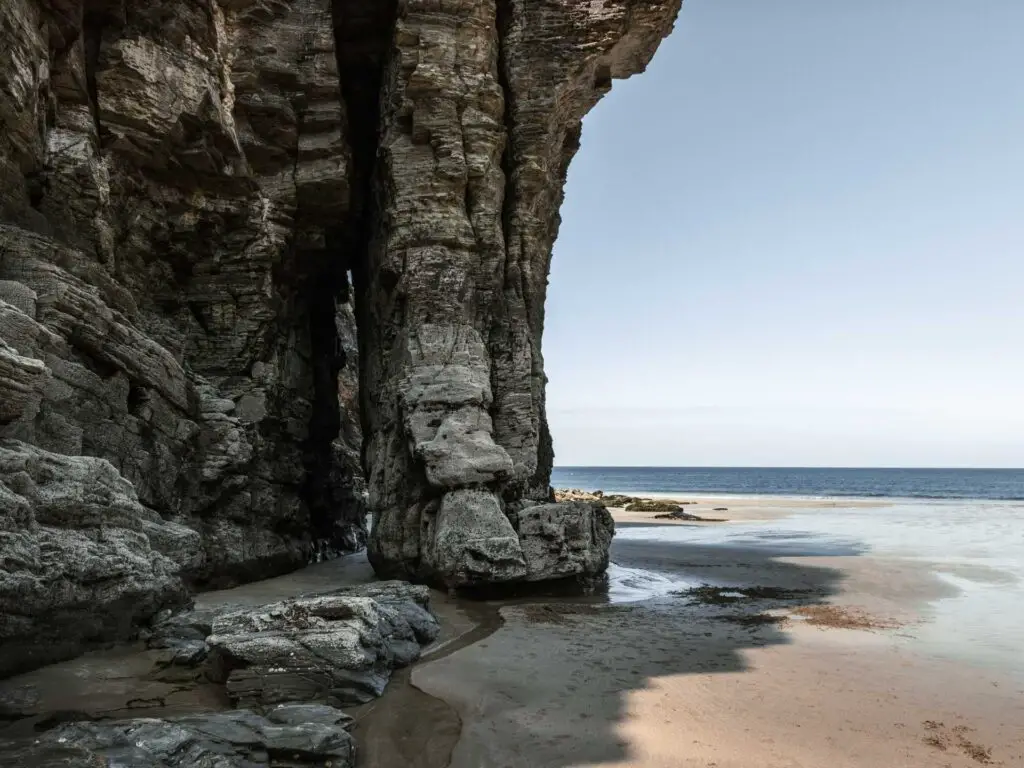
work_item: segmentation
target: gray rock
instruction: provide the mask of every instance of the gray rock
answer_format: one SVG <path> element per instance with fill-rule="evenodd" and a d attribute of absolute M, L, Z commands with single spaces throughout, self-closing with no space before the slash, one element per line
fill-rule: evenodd
<path fill-rule="evenodd" d="M 462 587 L 497 581 L 512 581 L 524 578 L 527 574 L 527 566 L 518 536 L 493 494 L 481 491 L 460 490 L 447 493 L 434 520 L 430 548 L 425 550 L 425 560 L 447 585 Z"/>
<path fill-rule="evenodd" d="M 608 565 L 608 552 L 614 532 L 614 521 L 605 507 L 596 503 L 580 502 L 566 502 L 527 507 L 517 513 L 517 527 L 527 566 L 527 580 L 534 581 L 571 577 L 592 578 L 604 573 Z"/>
<path fill-rule="evenodd" d="M 289 702 L 318 702 L 341 707 L 362 703 L 382 694 L 393 669 L 409 664 L 419 657 L 421 645 L 432 641 L 438 633 L 438 623 L 426 609 L 429 592 L 424 588 L 398 582 L 387 582 L 320 595 L 300 598 L 264 606 L 229 611 L 213 617 L 211 634 L 206 640 L 232 700 L 239 706 L 265 706 Z"/>
<path fill-rule="evenodd" d="M 398 63 L 385 68 L 384 114 L 395 117 L 383 126 L 377 187 L 383 201 L 368 257 L 363 353 L 369 505 L 375 521 L 370 543 L 371 561 L 380 575 L 439 581 L 451 587 L 569 575 L 595 575 L 606 567 L 610 529 L 599 516 L 572 508 L 517 517 L 512 510 L 549 502 L 553 454 L 544 411 L 544 380 L 541 340 L 546 285 L 567 168 L 579 145 L 582 118 L 609 89 L 612 80 L 641 72 L 674 22 L 680 0 L 532 4 L 519 0 L 453 0 L 443 3 L 405 3 L 392 37 Z"/>
<path fill-rule="evenodd" d="M 4 425 L 19 419 L 33 419 L 38 412 L 42 397 L 42 392 L 48 372 L 45 365 L 39 360 L 22 356 L 0 338 L 0 425 Z"/>
<path fill-rule="evenodd" d="M 114 768 L 252 768 L 257 765 L 349 768 L 355 764 L 355 746 L 340 720 L 333 724 L 325 714 L 319 714 L 317 721 L 281 724 L 243 710 L 166 719 L 151 718 L 122 721 L 73 723 L 45 732 L 32 741 L 0 741 L 0 764 L 30 768 L 93 768 L 98 765 Z"/>
<path fill-rule="evenodd" d="M 144 621 L 164 607 L 182 605 L 188 598 L 180 573 L 201 554 L 198 533 L 165 521 L 139 503 L 133 488 L 108 461 L 91 457 L 65 457 L 14 441 L 0 441 L 0 611 L 6 619 L 0 623 L 0 677 L 78 654 L 93 642 L 129 639 Z"/>
<path fill-rule="evenodd" d="M 46 507 L 44 521 L 24 489 L 52 483 L 9 472 L 0 491 L 6 522 L 0 599 L 22 607 L 2 629 L 0 657 L 24 666 L 78 651 L 86 640 L 117 640 L 179 592 L 182 578 L 203 587 L 268 577 L 365 544 L 367 503 L 377 522 L 369 549 L 378 573 L 456 584 L 534 578 L 524 559 L 532 532 L 514 529 L 515 510 L 547 502 L 553 453 L 545 416 L 541 340 L 547 276 L 567 168 L 579 145 L 582 118 L 617 79 L 642 71 L 674 21 L 681 0 L 535 3 L 511 0 L 382 3 L 314 0 L 100 4 L 89 13 L 64 0 L 5 0 L 0 6 L 0 437 L 53 454 L 104 462 L 134 490 L 135 505 Z M 583 553 L 550 564 L 559 573 L 580 561 L 599 567 L 602 552 Z M 97 601 L 100 617 L 64 634 L 80 618 L 85 599 Z M 30 638 L 52 650 L 28 653 Z"/>
<path fill-rule="evenodd" d="M 335 708 L 326 705 L 316 704 L 281 704 L 270 709 L 266 715 L 267 719 L 274 723 L 285 725 L 300 725 L 306 723 L 334 726 L 340 726 L 346 729 L 350 728 L 354 721 L 353 717 Z"/>
<path fill-rule="evenodd" d="M 0 274 L 0 435 L 58 454 L 105 459 L 133 488 L 138 501 L 169 524 L 141 531 L 159 554 L 181 562 L 198 532 L 201 549 L 186 575 L 197 584 L 223 585 L 285 572 L 318 557 L 360 548 L 365 540 L 357 401 L 355 323 L 347 277 L 354 256 L 337 245 L 349 236 L 351 161 L 329 3 L 323 1 L 129 4 L 115 13 L 84 13 L 65 2 L 10 0 L 0 5 Z M 108 615 L 84 634 L 112 641 L 156 602 L 126 601 L 118 619 Z M 69 566 L 57 565 L 47 586 L 57 606 L 78 589 Z M 143 561 L 145 548 L 115 533 L 126 552 Z M 132 566 L 139 571 L 165 567 L 156 561 Z M 5 486 L 3 513 L 16 508 Z M 344 408 L 339 402 L 340 381 L 347 386 Z"/>

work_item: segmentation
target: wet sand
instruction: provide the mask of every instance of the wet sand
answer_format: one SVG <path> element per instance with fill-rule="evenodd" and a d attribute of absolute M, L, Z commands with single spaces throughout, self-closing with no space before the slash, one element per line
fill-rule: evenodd
<path fill-rule="evenodd" d="M 981 765 L 1024 766 L 1024 677 L 929 656 L 917 640 L 931 601 L 957 593 L 937 572 L 951 567 L 868 555 L 858 549 L 814 541 L 761 539 L 759 546 L 644 540 L 629 535 L 639 527 L 687 525 L 614 512 L 621 534 L 612 545 L 613 582 L 654 573 L 663 581 L 589 597 L 536 597 L 501 603 L 471 602 L 434 592 L 433 607 L 442 623 L 442 635 L 413 668 L 396 673 L 382 698 L 351 711 L 363 768 L 556 768 L 574 766 L 762 768 L 959 768 Z M 34 687 L 36 711 L 50 713 L 1 727 L 24 730 L 57 712 L 105 717 L 132 717 L 226 708 L 222 691 L 196 680 L 168 680 L 149 653 L 137 647 L 96 653 L 2 683 L 8 693 L 22 684 Z M 374 579 L 365 557 L 358 555 L 312 566 L 290 575 L 197 597 L 199 605 L 257 604 Z M 705 500 L 686 511 L 702 515 L 726 505 L 730 521 L 769 520 L 793 510 L 832 503 L 784 499 Z M 959 572 L 996 581 L 999 573 L 969 573 Z M 633 593 L 648 599 L 615 603 Z"/>
<path fill-rule="evenodd" d="M 727 522 L 741 522 L 778 519 L 796 510 L 880 507 L 886 506 L 888 502 L 853 499 L 819 499 L 776 497 L 682 497 L 667 494 L 642 497 L 664 501 L 684 503 L 683 512 L 708 519 L 707 523 L 681 520 L 659 519 L 656 515 L 665 513 L 628 511 L 621 507 L 608 507 L 617 523 L 638 523 L 658 525 L 719 524 L 723 519 Z"/>
<path fill-rule="evenodd" d="M 927 604 L 951 592 L 927 564 L 853 554 L 827 556 L 738 547 L 622 540 L 613 543 L 613 559 L 619 567 L 672 573 L 689 584 L 705 582 L 764 588 L 763 593 L 796 596 L 793 600 L 728 598 L 717 605 L 675 593 L 624 605 L 593 600 L 502 607 L 503 626 L 486 639 L 414 669 L 410 680 L 421 690 L 449 703 L 463 725 L 449 764 L 454 768 L 556 768 L 572 766 L 764 768 L 963 768 L 982 765 L 1024 766 L 1024 680 L 993 669 L 932 657 L 915 647 L 915 633 L 926 617 Z M 799 604 L 815 606 L 803 617 Z"/>

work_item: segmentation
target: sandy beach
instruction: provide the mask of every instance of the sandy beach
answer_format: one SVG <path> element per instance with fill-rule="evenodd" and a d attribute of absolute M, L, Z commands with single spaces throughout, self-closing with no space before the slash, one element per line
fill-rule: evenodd
<path fill-rule="evenodd" d="M 880 767 L 949 768 L 984 765 L 1024 766 L 1024 679 L 930 655 L 915 647 L 915 635 L 928 603 L 950 593 L 927 565 L 867 556 L 794 557 L 741 548 L 657 544 L 623 539 L 613 544 L 613 560 L 621 567 L 673 572 L 692 581 L 729 582 L 799 598 L 795 600 L 740 598 L 718 606 L 676 594 L 622 605 L 583 600 L 501 607 L 502 626 L 487 638 L 415 669 L 410 679 L 417 688 L 454 708 L 463 726 L 449 762 L 420 762 L 422 766 L 529 768 L 572 766 L 764 768 Z M 778 500 L 750 500 L 726 506 L 717 499 L 706 502 L 728 507 L 732 518 L 763 519 L 785 512 Z M 636 515 L 615 511 L 620 527 L 636 524 Z"/>
<path fill-rule="evenodd" d="M 686 512 L 718 524 L 721 520 L 738 522 L 779 519 L 793 510 L 827 508 L 865 508 L 885 506 L 885 502 L 853 499 L 825 500 L 777 497 L 721 496 L 717 497 L 699 496 L 682 496 L 671 494 L 645 496 L 653 500 L 682 503 Z M 630 511 L 620 506 L 609 506 L 617 523 L 633 523 L 678 525 L 693 524 L 695 521 L 678 521 L 655 517 L 659 513 Z"/>
<path fill-rule="evenodd" d="M 587 596 L 535 595 L 502 602 L 472 601 L 435 591 L 431 603 L 444 631 L 416 665 L 397 672 L 381 698 L 350 711 L 363 768 L 576 768 L 604 766 L 643 768 L 970 768 L 982 765 L 1024 767 L 1024 667 L 1016 655 L 988 665 L 937 654 L 925 638 L 937 626 L 935 606 L 963 600 L 948 575 L 1009 587 L 1014 576 L 994 569 L 874 554 L 845 540 L 802 532 L 801 523 L 835 508 L 828 501 L 707 498 L 685 508 L 698 515 L 726 506 L 726 523 L 679 523 L 654 519 L 652 514 L 612 510 L 617 522 L 608 592 Z M 149 651 L 128 647 L 90 654 L 4 682 L 9 694 L 24 685 L 33 689 L 40 718 L 25 718 L 0 728 L 0 735 L 19 736 L 60 712 L 89 717 L 162 716 L 229 707 L 219 687 L 166 676 Z M 363 554 L 316 564 L 293 574 L 197 597 L 199 606 L 252 605 L 375 579 Z M 845 506 L 841 514 L 870 513 L 877 505 L 870 507 Z"/>

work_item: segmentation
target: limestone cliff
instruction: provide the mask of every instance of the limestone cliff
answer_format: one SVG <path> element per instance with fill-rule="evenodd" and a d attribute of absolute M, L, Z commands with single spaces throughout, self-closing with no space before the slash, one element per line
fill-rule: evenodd
<path fill-rule="evenodd" d="M 540 348 L 547 274 L 567 165 L 578 148 L 581 119 L 616 79 L 642 70 L 675 19 L 680 0 L 5 0 L 0 6 L 0 607 L 0 675 L 78 652 L 92 641 L 122 638 L 162 606 L 182 601 L 188 588 L 263 577 L 366 542 L 363 469 L 375 524 L 369 554 L 379 572 L 459 586 L 494 581 L 595 575 L 605 568 L 611 523 L 598 507 L 548 504 L 552 448 L 544 416 L 544 376 Z"/>

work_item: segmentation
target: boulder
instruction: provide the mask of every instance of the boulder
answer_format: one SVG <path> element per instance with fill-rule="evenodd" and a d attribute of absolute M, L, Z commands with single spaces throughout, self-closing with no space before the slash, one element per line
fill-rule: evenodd
<path fill-rule="evenodd" d="M 609 549 L 614 533 L 614 522 L 608 510 L 599 504 L 584 502 L 566 502 L 525 507 L 515 515 L 517 531 L 527 565 L 527 581 L 537 581 L 575 577 L 588 582 L 606 572 L 609 560 Z"/>
<path fill-rule="evenodd" d="M 472 490 L 457 490 L 446 494 L 434 519 L 430 521 L 427 536 L 430 543 L 424 553 L 424 564 L 432 570 L 430 576 L 450 587 L 460 588 L 489 583 L 514 581 L 526 578 L 528 572 L 521 543 L 516 531 L 493 494 Z"/>
<path fill-rule="evenodd" d="M 45 732 L 30 740 L 0 741 L 0 764 L 36 768 L 95 768 L 99 766 L 134 768 L 253 768 L 257 765 L 297 768 L 303 766 L 350 768 L 355 765 L 355 744 L 345 727 L 347 716 L 341 712 L 322 707 L 310 713 L 311 720 L 296 723 L 293 718 L 266 718 L 244 710 L 163 719 L 153 718 L 104 722 L 74 722 Z"/>
<path fill-rule="evenodd" d="M 0 614 L 0 677 L 74 656 L 96 643 L 131 639 L 143 624 L 165 607 L 182 605 L 189 599 L 182 575 L 197 565 L 202 555 L 199 533 L 165 519 L 140 504 L 133 488 L 107 460 L 90 457 L 66 457 L 16 441 L 0 441 Z"/>
<path fill-rule="evenodd" d="M 382 694 L 393 670 L 411 663 L 419 657 L 422 646 L 436 639 L 440 626 L 427 609 L 429 590 L 402 582 L 382 582 L 321 595 L 304 597 L 253 608 L 229 610 L 212 617 L 212 634 L 206 639 L 216 677 L 225 683 L 229 697 L 239 706 L 262 708 L 277 704 L 295 702 L 348 706 L 364 703 Z"/>

